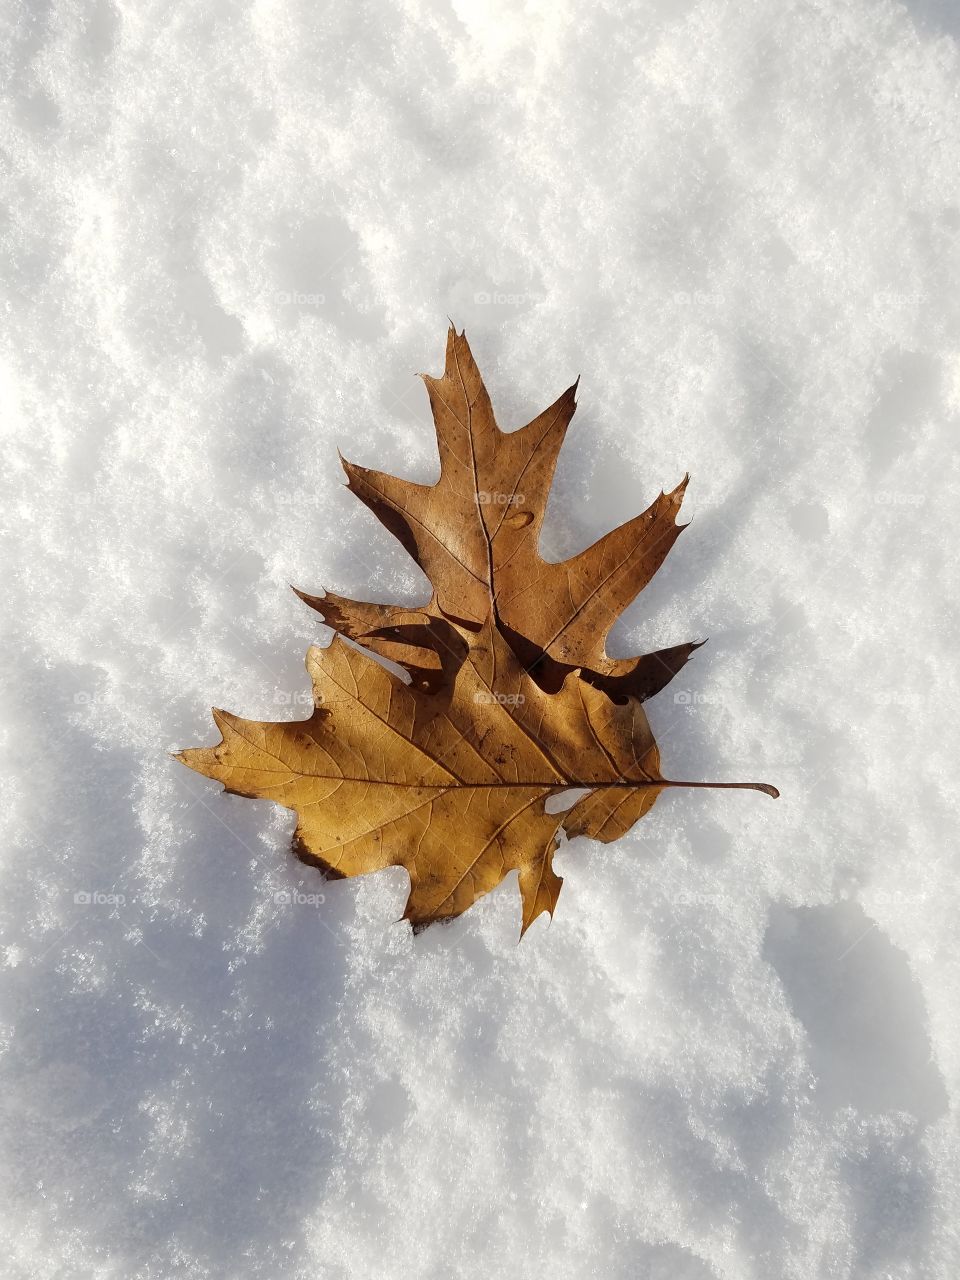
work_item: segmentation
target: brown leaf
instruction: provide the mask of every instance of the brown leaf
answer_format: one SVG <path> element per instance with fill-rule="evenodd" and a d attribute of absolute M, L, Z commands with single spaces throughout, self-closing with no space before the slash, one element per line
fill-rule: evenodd
<path fill-rule="evenodd" d="M 223 740 L 216 747 L 186 750 L 177 758 L 235 794 L 274 801 L 297 812 L 296 847 L 300 858 L 335 876 L 349 877 L 395 865 L 407 869 L 412 886 L 404 915 L 416 928 L 458 915 L 515 869 L 519 872 L 523 932 L 543 911 L 553 912 L 562 882 L 551 867 L 559 830 L 611 841 L 648 809 L 665 786 L 685 786 L 662 779 L 652 734 L 640 703 L 619 705 L 571 673 L 557 693 L 548 694 L 522 669 L 510 647 L 488 620 L 477 633 L 457 626 L 466 654 L 452 683 L 433 694 L 406 685 L 373 658 L 336 637 L 328 649 L 310 648 L 307 661 L 317 707 L 308 721 L 263 724 L 214 711 Z M 547 814 L 546 798 L 580 785 L 596 788 L 566 812 Z"/>
<path fill-rule="evenodd" d="M 186 750 L 177 758 L 236 794 L 273 800 L 297 812 L 297 855 L 332 876 L 348 877 L 394 865 L 406 867 L 412 884 L 404 917 L 419 927 L 460 914 L 517 869 L 524 931 L 543 912 L 553 913 L 561 883 L 551 864 L 560 834 L 613 841 L 649 810 L 663 789 L 675 787 L 752 788 L 778 795 L 768 784 L 680 782 L 662 778 L 658 749 L 641 703 L 675 675 L 696 646 L 690 643 L 625 661 L 607 658 L 603 644 L 613 620 L 653 575 L 680 531 L 674 520 L 686 482 L 570 561 L 551 565 L 539 556 L 537 542 L 560 444 L 573 411 L 575 386 L 523 430 L 502 434 L 464 337 L 450 329 L 444 378 L 426 378 L 437 429 L 442 475 L 434 486 L 422 486 L 345 463 L 351 486 L 424 568 L 434 585 L 433 599 L 421 610 L 299 593 L 339 633 L 328 649 L 310 648 L 306 664 L 313 681 L 315 710 L 306 722 L 261 723 L 214 711 L 223 740 L 215 747 Z M 569 809 L 548 814 L 546 800 L 574 787 L 588 790 Z M 350 640 L 401 665 L 411 677 L 408 685 Z"/>
<path fill-rule="evenodd" d="M 687 478 L 668 494 L 662 493 L 647 510 L 567 561 L 552 564 L 539 556 L 539 538 L 559 451 L 575 408 L 576 383 L 527 426 L 505 434 L 496 423 L 490 401 L 464 334 L 448 331 L 445 373 L 438 379 L 423 374 L 434 418 L 441 465 L 440 480 L 428 487 L 343 461 L 350 487 L 407 549 L 434 585 L 434 595 L 426 610 L 477 626 L 491 613 L 522 661 L 546 688 L 556 689 L 568 671 L 580 667 L 587 681 L 616 697 L 650 698 L 668 683 L 698 645 L 693 642 L 628 660 L 607 657 L 604 642 L 614 622 L 657 571 L 684 526 L 675 524 Z M 370 625 L 370 609 L 382 609 L 400 623 L 404 609 L 301 594 L 335 629 L 382 654 L 408 665 Z M 422 654 L 409 668 L 422 666 Z"/>

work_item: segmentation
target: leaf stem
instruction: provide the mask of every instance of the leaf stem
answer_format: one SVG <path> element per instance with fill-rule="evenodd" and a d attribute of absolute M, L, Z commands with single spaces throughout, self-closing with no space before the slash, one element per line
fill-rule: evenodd
<path fill-rule="evenodd" d="M 773 798 L 779 798 L 780 794 L 779 790 L 773 785 L 759 782 L 715 782 L 662 780 L 664 781 L 652 785 L 683 788 L 738 789 L 750 789 L 762 792 Z"/>
<path fill-rule="evenodd" d="M 750 789 L 759 791 L 773 798 L 779 798 L 780 792 L 774 785 L 758 782 L 721 782 L 687 781 L 663 779 L 652 780 L 648 779 L 632 781 L 626 780 L 608 781 L 595 779 L 591 781 L 563 780 L 563 789 L 588 789 L 593 790 L 619 788 L 624 789 L 660 788 Z M 561 785 L 539 782 L 518 782 L 510 783 L 476 784 L 481 786 L 523 788 Z"/>

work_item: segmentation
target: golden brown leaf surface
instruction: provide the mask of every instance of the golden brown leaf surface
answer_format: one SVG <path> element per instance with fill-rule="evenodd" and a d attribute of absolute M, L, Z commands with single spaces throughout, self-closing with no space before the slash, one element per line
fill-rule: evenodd
<path fill-rule="evenodd" d="M 516 869 L 522 900 L 522 932 L 543 912 L 553 913 L 561 883 L 551 864 L 560 834 L 614 841 L 645 814 L 665 787 L 750 787 L 777 795 L 767 784 L 674 782 L 661 777 L 659 754 L 641 702 L 664 686 L 696 646 L 688 644 L 627 661 L 608 658 L 603 643 L 613 621 L 655 573 L 679 533 L 675 518 L 686 482 L 579 555 L 555 565 L 539 557 L 538 540 L 560 444 L 574 410 L 574 386 L 524 429 L 502 433 L 464 336 L 450 328 L 444 377 L 425 379 L 435 420 L 442 469 L 437 485 L 424 486 L 345 463 L 350 487 L 406 547 L 434 585 L 433 599 L 420 610 L 300 593 L 338 633 L 330 647 L 307 652 L 316 710 L 305 722 L 261 723 L 214 711 L 223 740 L 214 747 L 185 750 L 177 758 L 237 795 L 273 800 L 297 813 L 297 855 L 332 876 L 349 877 L 395 865 L 406 868 L 412 885 L 404 917 L 418 927 L 459 915 Z M 587 790 L 568 810 L 548 814 L 546 801 L 573 787 Z M 410 675 L 409 684 L 341 636 L 399 663 Z"/>
<path fill-rule="evenodd" d="M 306 659 L 317 707 L 308 721 L 261 724 L 215 710 L 223 741 L 215 747 L 183 751 L 178 758 L 235 794 L 274 801 L 297 812 L 296 840 L 302 857 L 334 875 L 352 876 L 394 865 L 406 867 L 412 884 L 405 915 L 416 927 L 459 914 L 516 868 L 523 904 L 523 930 L 543 911 L 553 912 L 561 882 L 551 867 L 560 827 L 611 840 L 653 802 L 660 784 L 657 753 L 644 711 L 637 701 L 621 706 L 571 673 L 557 693 L 547 694 L 523 671 L 511 649 L 487 620 L 478 634 L 451 627 L 451 644 L 459 637 L 470 645 L 450 688 L 434 694 L 406 685 L 374 659 L 337 638 L 327 649 L 311 648 Z M 546 798 L 581 784 L 600 788 L 566 812 L 546 814 Z M 635 778 L 638 790 L 623 785 Z"/>
<path fill-rule="evenodd" d="M 648 509 L 565 562 L 551 563 L 539 556 L 539 539 L 559 451 L 575 409 L 575 383 L 553 405 L 519 430 L 504 433 L 496 423 L 489 398 L 466 339 L 451 327 L 448 333 L 445 368 L 441 379 L 423 375 L 434 418 L 442 474 L 435 485 L 426 486 L 343 461 L 350 487 L 404 546 L 433 583 L 434 595 L 426 611 L 478 625 L 491 613 L 521 660 L 547 688 L 556 688 L 568 670 L 580 668 L 587 680 L 614 696 L 652 697 L 674 676 L 697 646 L 691 642 L 629 660 L 607 657 L 605 640 L 616 619 L 654 575 L 683 529 L 675 522 L 687 482 L 658 497 Z M 338 631 L 407 666 L 419 678 L 431 667 L 425 654 L 409 654 L 396 629 L 404 627 L 408 612 L 401 607 L 373 606 L 336 596 L 318 597 L 300 593 Z"/>

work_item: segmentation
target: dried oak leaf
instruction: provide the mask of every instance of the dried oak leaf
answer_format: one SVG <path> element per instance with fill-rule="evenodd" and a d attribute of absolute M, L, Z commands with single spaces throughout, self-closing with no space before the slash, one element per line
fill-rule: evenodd
<path fill-rule="evenodd" d="M 623 663 L 606 657 L 602 643 L 613 617 L 649 579 L 677 535 L 677 492 L 661 498 L 643 515 L 561 566 L 540 560 L 536 539 L 562 433 L 573 411 L 573 389 L 531 425 L 511 435 L 499 432 L 464 336 L 450 330 L 445 378 L 428 380 L 440 443 L 442 474 L 437 486 L 417 486 L 345 464 L 353 487 L 431 575 L 436 594 L 422 610 L 305 596 L 340 633 L 327 648 L 307 652 L 316 710 L 305 722 L 259 723 L 214 710 L 222 741 L 214 747 L 184 750 L 177 758 L 239 795 L 272 800 L 297 812 L 296 853 L 331 876 L 348 877 L 396 865 L 407 869 L 412 884 L 404 916 L 417 928 L 458 915 L 515 869 L 519 872 L 523 932 L 543 911 L 553 913 L 561 883 L 551 864 L 560 832 L 614 841 L 648 810 L 665 787 L 751 788 L 778 795 L 768 784 L 679 782 L 662 778 L 657 747 L 641 702 L 670 678 L 693 646 Z M 372 656 L 344 640 L 341 635 L 400 662 L 413 677 L 407 685 Z M 588 791 L 564 812 L 547 813 L 546 801 L 571 788 Z M 487 513 L 482 495 L 496 492 L 518 498 Z"/>
<path fill-rule="evenodd" d="M 523 932 L 543 911 L 553 912 L 562 882 L 551 867 L 559 831 L 609 841 L 623 834 L 651 805 L 664 787 L 712 785 L 666 781 L 660 776 L 658 751 L 643 709 L 635 699 L 619 705 L 571 672 L 556 693 L 546 693 L 523 669 L 489 619 L 476 632 L 447 623 L 443 651 L 463 653 L 455 677 L 433 694 L 404 684 L 375 659 L 336 637 L 328 648 L 311 647 L 306 658 L 317 708 L 306 722 L 258 723 L 214 710 L 223 741 L 215 747 L 185 750 L 178 758 L 235 794 L 274 801 L 298 813 L 295 842 L 299 857 L 334 876 L 353 876 L 399 864 L 407 869 L 412 886 L 404 915 L 416 928 L 458 915 L 515 869 L 519 872 Z M 580 785 L 593 788 L 566 812 L 547 814 L 545 800 Z M 717 784 L 773 790 L 759 784 Z"/>
<path fill-rule="evenodd" d="M 520 430 L 503 433 L 496 423 L 490 400 L 464 334 L 448 330 L 444 376 L 438 379 L 423 374 L 434 418 L 441 465 L 440 479 L 430 487 L 343 461 L 350 488 L 395 536 L 425 572 L 434 588 L 433 600 L 421 610 L 359 602 L 328 593 L 321 597 L 297 591 L 334 629 L 406 667 L 415 679 L 430 684 L 439 666 L 435 656 L 405 644 L 404 628 L 424 612 L 479 626 L 490 613 L 523 664 L 546 689 L 557 689 L 568 671 L 579 668 L 585 680 L 615 697 L 650 698 L 667 684 L 699 645 L 687 643 L 635 658 L 614 660 L 605 654 L 605 640 L 615 621 L 658 570 L 683 528 L 675 523 L 688 478 L 669 493 L 662 493 L 646 511 L 604 536 L 580 554 L 555 564 L 540 558 L 538 543 L 558 454 L 575 408 L 576 382 L 545 411 Z"/>

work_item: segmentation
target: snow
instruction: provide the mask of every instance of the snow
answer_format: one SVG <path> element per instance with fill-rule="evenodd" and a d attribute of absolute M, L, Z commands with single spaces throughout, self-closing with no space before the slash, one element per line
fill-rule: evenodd
<path fill-rule="evenodd" d="M 411 0 L 318 7 L 300 0 L 172 4 L 10 0 L 2 59 L 2 223 L 3 886 L 0 1006 L 3 1251 L 10 1280 L 524 1277 L 676 1280 L 945 1279 L 960 1273 L 956 665 L 960 350 L 957 12 L 946 0 L 640 1 L 606 5 Z M 420 370 L 440 373 L 447 315 L 466 328 L 503 426 L 521 425 L 581 373 L 579 403 L 550 504 L 545 553 L 569 555 L 690 472 L 691 526 L 613 635 L 617 654 L 708 636 L 710 641 L 648 711 L 670 776 L 773 781 L 779 802 L 748 792 L 672 792 L 618 845 L 571 844 L 557 860 L 565 882 L 554 922 L 538 921 L 521 944 L 515 877 L 454 925 L 413 937 L 402 924 L 403 872 L 326 885 L 289 855 L 290 814 L 223 794 L 166 753 L 215 741 L 211 704 L 257 719 L 305 716 L 305 648 L 326 633 L 287 587 L 418 602 L 426 582 L 343 484 L 335 453 L 428 482 L 438 466 Z"/>

